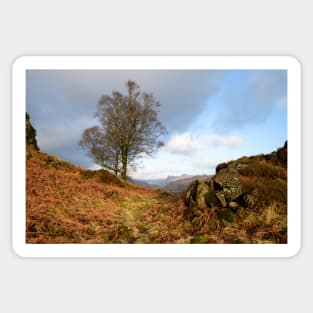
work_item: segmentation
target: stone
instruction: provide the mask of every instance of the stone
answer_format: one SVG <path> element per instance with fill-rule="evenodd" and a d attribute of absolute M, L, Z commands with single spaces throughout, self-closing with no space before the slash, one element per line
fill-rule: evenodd
<path fill-rule="evenodd" d="M 224 195 L 221 191 L 217 191 L 216 194 L 216 196 L 220 202 L 222 206 L 223 207 L 227 207 L 227 203 Z"/>
<path fill-rule="evenodd" d="M 216 174 L 222 169 L 226 168 L 229 166 L 225 163 L 220 163 L 222 164 L 218 164 L 216 168 Z"/>
<path fill-rule="evenodd" d="M 230 201 L 232 202 L 229 202 L 228 207 L 229 205 L 229 208 L 233 209 L 237 209 L 239 206 L 240 205 L 236 202 L 234 201 Z"/>
<path fill-rule="evenodd" d="M 240 174 L 233 168 L 230 167 L 222 169 L 215 175 L 214 181 L 222 191 L 227 202 L 234 200 L 240 196 L 243 192 L 243 188 L 242 184 L 240 180 Z"/>
<path fill-rule="evenodd" d="M 207 204 L 206 199 L 206 195 L 209 191 L 209 186 L 206 184 L 202 182 L 199 182 L 197 188 L 197 195 L 196 193 L 197 204 L 198 208 L 202 210 L 208 207 Z"/>
<path fill-rule="evenodd" d="M 191 184 L 186 193 L 185 200 L 185 204 L 187 208 L 186 214 L 190 217 L 200 216 L 203 212 L 204 209 L 208 208 L 207 200 L 206 199 L 208 192 L 210 192 L 210 187 L 204 182 L 200 182 L 197 180 Z"/>
<path fill-rule="evenodd" d="M 196 194 L 198 182 L 196 179 L 195 181 L 193 181 L 189 187 L 186 192 L 185 199 L 185 203 L 187 206 L 191 206 L 190 205 L 191 200 L 195 200 L 196 198 Z"/>
<path fill-rule="evenodd" d="M 26 144 L 32 146 L 36 149 L 35 150 L 39 151 L 39 149 L 36 138 L 36 130 L 32 125 L 30 121 L 30 118 L 29 113 L 26 112 Z"/>
<path fill-rule="evenodd" d="M 226 168 L 224 168 L 220 169 L 214 178 L 214 181 L 219 185 L 222 187 L 229 183 L 232 179 L 239 176 L 239 174 L 234 168 L 230 167 Z"/>
<path fill-rule="evenodd" d="M 219 201 L 214 191 L 215 190 L 212 190 L 209 186 L 209 191 L 206 193 L 205 198 L 206 202 L 208 206 L 208 207 L 212 207 L 218 205 L 219 203 Z"/>

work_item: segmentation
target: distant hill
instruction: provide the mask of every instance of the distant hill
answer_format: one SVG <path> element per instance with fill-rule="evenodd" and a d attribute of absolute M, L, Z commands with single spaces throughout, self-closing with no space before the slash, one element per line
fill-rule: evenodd
<path fill-rule="evenodd" d="M 189 186 L 194 180 L 203 181 L 209 181 L 212 176 L 213 175 L 205 175 L 189 176 L 187 175 L 183 177 L 170 180 L 162 189 L 166 190 L 166 191 L 171 193 L 178 194 L 185 192 Z"/>
<path fill-rule="evenodd" d="M 169 176 L 165 178 L 157 179 L 146 179 L 148 180 L 140 179 L 136 179 L 129 177 L 129 181 L 138 185 L 153 189 L 159 189 L 164 190 L 170 193 L 177 194 L 183 193 L 188 187 L 191 183 L 193 181 L 197 179 L 200 180 L 209 180 L 211 176 L 212 175 L 194 175 L 182 174 L 184 175 L 176 176 Z"/>
<path fill-rule="evenodd" d="M 161 189 L 164 185 L 166 183 L 166 179 L 163 178 L 159 179 L 146 179 L 148 180 L 142 179 L 138 179 L 130 177 L 127 177 L 128 181 L 135 184 L 148 188 L 153 189 Z"/>

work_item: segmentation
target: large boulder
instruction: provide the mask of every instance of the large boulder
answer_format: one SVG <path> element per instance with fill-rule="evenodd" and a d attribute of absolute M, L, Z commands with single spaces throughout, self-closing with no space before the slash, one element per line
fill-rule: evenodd
<path fill-rule="evenodd" d="M 240 205 L 236 202 L 238 198 L 242 198 L 243 192 L 244 189 L 240 179 L 240 175 L 235 167 L 229 166 L 227 164 L 223 164 L 219 166 L 217 174 L 212 177 L 210 181 L 202 182 L 194 180 L 186 192 L 185 199 L 188 215 L 193 217 L 201 215 L 205 209 L 208 209 L 213 207 L 220 208 L 229 208 L 235 211 Z"/>
<path fill-rule="evenodd" d="M 231 167 L 221 169 L 214 178 L 214 181 L 217 187 L 224 196 L 227 202 L 233 201 L 234 200 L 240 196 L 243 192 L 243 187 L 240 178 L 240 174 L 235 169 Z"/>

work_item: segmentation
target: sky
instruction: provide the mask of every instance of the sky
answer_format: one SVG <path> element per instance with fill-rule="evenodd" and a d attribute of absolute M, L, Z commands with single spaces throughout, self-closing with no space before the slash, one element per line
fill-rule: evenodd
<path fill-rule="evenodd" d="M 57 156 L 83 167 L 93 169 L 99 168 L 78 144 L 84 129 L 99 124 L 94 115 L 97 104 L 102 95 L 109 94 L 116 90 L 126 93 L 125 82 L 130 79 L 139 83 L 141 91 L 153 93 L 160 104 L 159 119 L 166 128 L 167 132 L 161 139 L 165 144 L 151 157 L 141 158 L 135 169 L 130 169 L 129 173 L 133 178 L 144 179 L 162 178 L 167 176 L 188 174 L 192 175 L 213 174 L 217 164 L 241 157 L 271 152 L 282 146 L 287 138 L 287 70 L 282 70 L 28 70 L 26 75 L 26 109 L 37 132 L 37 141 L 41 151 Z"/>

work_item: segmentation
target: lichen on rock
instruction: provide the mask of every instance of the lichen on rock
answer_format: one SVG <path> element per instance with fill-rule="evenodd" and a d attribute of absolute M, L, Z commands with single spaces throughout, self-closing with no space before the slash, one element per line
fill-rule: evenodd
<path fill-rule="evenodd" d="M 219 185 L 226 200 L 229 202 L 236 199 L 237 198 L 243 193 L 243 188 L 242 184 L 240 180 L 240 175 L 235 169 L 231 167 L 227 167 L 220 170 L 214 178 L 214 182 L 218 184 Z"/>

